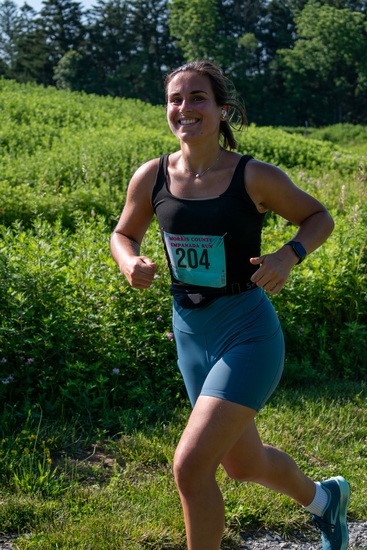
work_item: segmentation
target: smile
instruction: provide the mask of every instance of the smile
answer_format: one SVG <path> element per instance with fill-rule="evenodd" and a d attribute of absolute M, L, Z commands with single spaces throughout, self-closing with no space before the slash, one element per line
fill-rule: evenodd
<path fill-rule="evenodd" d="M 189 125 L 194 124 L 199 120 L 197 119 L 181 119 L 180 121 L 179 119 L 179 124 L 186 126 Z"/>

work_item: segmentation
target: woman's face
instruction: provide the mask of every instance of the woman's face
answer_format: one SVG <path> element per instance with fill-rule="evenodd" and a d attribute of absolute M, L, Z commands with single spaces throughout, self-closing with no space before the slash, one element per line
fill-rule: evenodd
<path fill-rule="evenodd" d="M 167 87 L 167 118 L 169 126 L 172 132 L 180 141 L 190 142 L 204 138 L 213 137 L 219 140 L 219 129 L 221 118 L 221 111 L 223 107 L 217 105 L 209 78 L 194 72 L 180 72 L 170 82 Z"/>

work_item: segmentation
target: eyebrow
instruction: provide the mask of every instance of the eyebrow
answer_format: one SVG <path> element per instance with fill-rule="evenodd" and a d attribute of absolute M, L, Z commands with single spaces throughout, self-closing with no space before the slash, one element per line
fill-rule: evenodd
<path fill-rule="evenodd" d="M 191 93 L 189 94 L 196 94 L 201 93 L 207 95 L 209 93 L 204 90 L 193 90 L 189 92 Z M 170 93 L 169 96 L 181 95 L 180 92 L 179 92 L 174 91 Z"/>

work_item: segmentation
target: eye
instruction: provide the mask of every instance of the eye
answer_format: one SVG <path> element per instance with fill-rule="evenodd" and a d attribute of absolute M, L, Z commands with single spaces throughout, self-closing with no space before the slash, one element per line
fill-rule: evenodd
<path fill-rule="evenodd" d="M 181 103 L 182 103 L 182 98 L 178 97 L 174 97 L 170 98 L 170 103 L 175 104 L 173 105 L 177 105 Z"/>
<path fill-rule="evenodd" d="M 193 99 L 194 102 L 197 102 L 204 101 L 205 98 L 202 96 L 194 96 Z"/>

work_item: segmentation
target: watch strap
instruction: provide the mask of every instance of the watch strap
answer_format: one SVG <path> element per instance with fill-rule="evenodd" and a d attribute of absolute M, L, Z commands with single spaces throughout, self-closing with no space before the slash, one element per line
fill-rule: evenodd
<path fill-rule="evenodd" d="M 298 241 L 291 240 L 284 244 L 291 246 L 291 247 L 296 255 L 299 259 L 297 263 L 297 264 L 301 263 L 304 259 L 306 257 L 307 253 L 305 249 L 302 244 Z"/>

